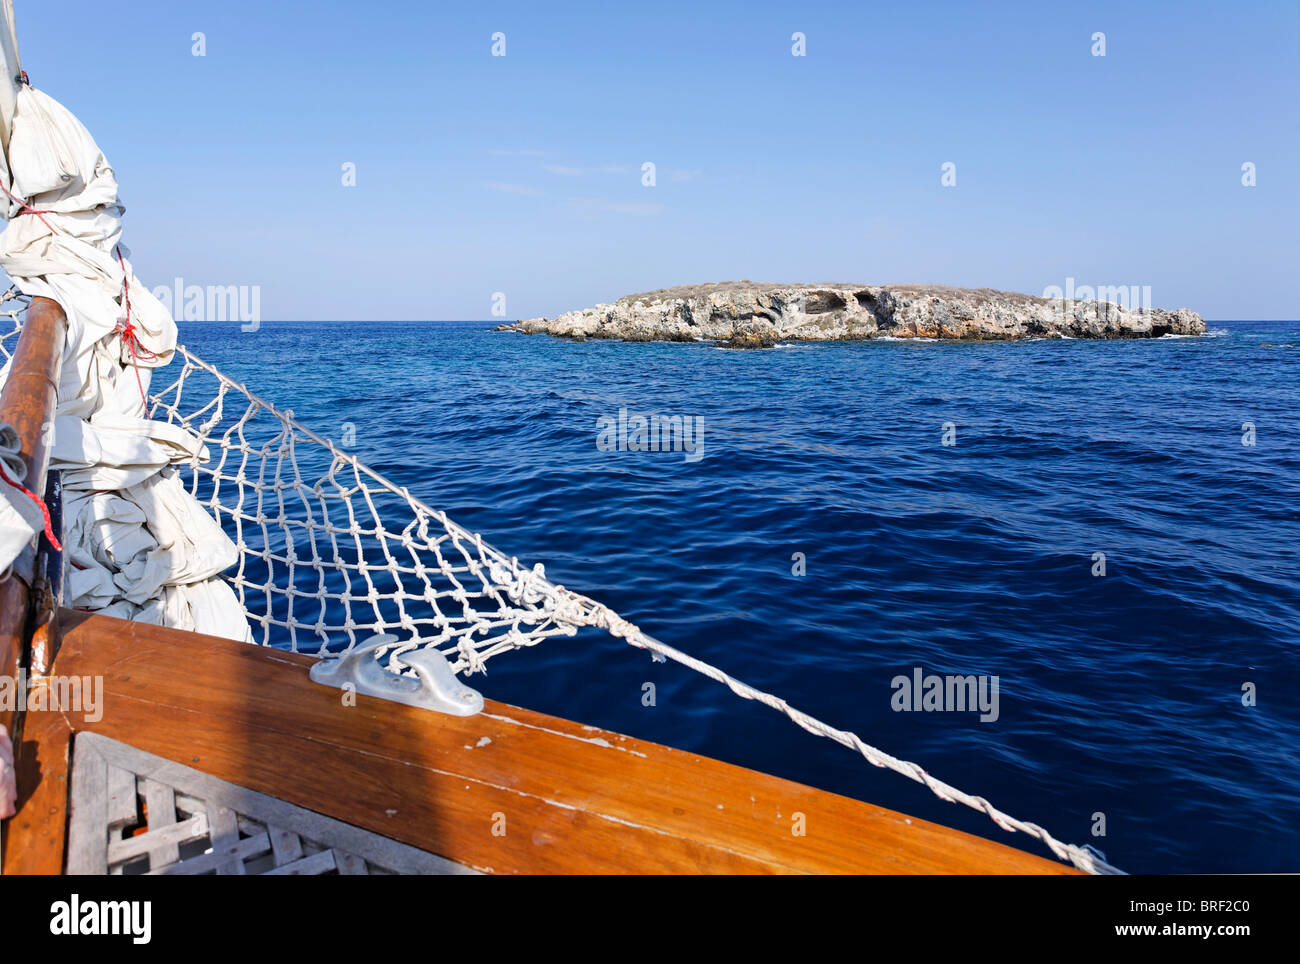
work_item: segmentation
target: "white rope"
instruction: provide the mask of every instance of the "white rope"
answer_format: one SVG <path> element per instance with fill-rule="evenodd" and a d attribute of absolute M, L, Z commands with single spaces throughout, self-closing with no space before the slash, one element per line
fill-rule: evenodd
<path fill-rule="evenodd" d="M 575 636 L 578 627 L 554 620 L 541 594 L 504 592 L 519 563 L 418 500 L 265 400 L 181 347 L 182 371 L 173 383 L 153 396 L 153 416 L 189 428 L 212 450 L 210 460 L 189 465 L 191 492 L 233 533 L 242 555 L 230 580 L 253 623 L 261 625 L 261 643 L 272 643 L 273 630 L 286 630 L 292 650 L 328 656 L 377 634 L 392 633 L 406 640 L 388 650 L 394 656 L 421 647 L 434 647 L 452 662 L 453 671 L 482 672 L 487 658 L 558 635 Z M 314 464 L 314 477 L 303 477 L 303 464 Z"/>
<path fill-rule="evenodd" d="M 1058 858 L 1071 862 L 1079 869 L 1092 874 L 1116 875 L 1125 873 L 1107 862 L 1103 854 L 1095 848 L 1062 843 L 1039 825 L 1019 820 L 998 809 L 983 797 L 970 795 L 932 776 L 917 764 L 900 760 L 866 743 L 854 733 L 835 728 L 789 705 L 785 700 L 745 684 L 721 670 L 658 641 L 601 604 L 563 588 L 556 587 L 566 600 L 566 616 L 582 620 L 584 625 L 597 626 L 635 646 L 672 660 L 727 686 L 738 696 L 760 702 L 779 711 L 808 732 L 831 739 L 858 752 L 869 762 L 878 767 L 886 767 L 924 785 L 943 801 L 962 803 L 985 814 L 1003 830 L 1024 832 L 1042 841 Z"/>
<path fill-rule="evenodd" d="M 0 318 L 10 318 L 10 330 L 0 333 L 0 353 L 3 357 L 0 365 L 6 364 L 11 360 L 14 347 L 21 328 L 21 316 L 30 300 L 14 285 L 0 294 L 0 307 L 8 304 L 23 299 L 22 306 L 15 308 L 0 310 Z"/>

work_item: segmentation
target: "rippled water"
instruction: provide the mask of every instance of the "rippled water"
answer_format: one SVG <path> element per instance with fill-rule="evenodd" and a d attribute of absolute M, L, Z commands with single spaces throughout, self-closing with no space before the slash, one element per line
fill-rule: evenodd
<path fill-rule="evenodd" d="M 182 324 L 181 339 L 190 349 L 336 441 L 352 422 L 360 458 L 520 560 L 544 562 L 552 579 L 595 596 L 664 641 L 700 657 L 1071 842 L 1093 844 L 1129 872 L 1300 871 L 1300 675 L 1296 668 L 1300 607 L 1300 323 L 1214 322 L 1215 337 L 1128 342 L 1041 341 L 1005 344 L 832 343 L 743 352 L 696 344 L 576 343 L 492 332 L 478 323 L 269 323 L 246 335 L 234 324 Z M 757 768 L 1041 852 L 1038 846 L 865 761 L 702 678 L 596 633 L 498 657 L 474 683 L 488 696 Z M 918 666 L 926 673 L 998 676 L 1000 717 L 993 723 L 959 712 L 894 712 L 891 681 Z M 703 454 L 598 451 L 597 419 L 628 413 L 693 416 L 703 421 Z M 656 706 L 643 706 L 643 683 L 656 684 Z M 1255 684 L 1258 705 L 1242 706 L 1245 683 Z M 1105 837 L 1092 836 L 1096 813 L 1105 814 Z M 1245 422 L 1254 423 L 1257 444 L 1243 445 Z M 806 557 L 806 575 L 792 575 L 796 552 Z M 1105 553 L 1105 576 L 1093 576 L 1096 552 Z M 957 444 L 941 444 L 949 422 Z"/>

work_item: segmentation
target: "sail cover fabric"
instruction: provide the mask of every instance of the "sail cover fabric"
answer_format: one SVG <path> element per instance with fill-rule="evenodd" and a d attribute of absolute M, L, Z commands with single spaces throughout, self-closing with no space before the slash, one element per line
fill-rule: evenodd
<path fill-rule="evenodd" d="M 169 310 L 134 276 L 127 250 L 120 245 L 123 210 L 113 169 L 84 126 L 59 102 L 26 84 L 18 92 L 8 154 L 9 184 L 8 225 L 0 236 L 0 265 L 24 294 L 57 300 L 67 315 L 68 331 L 60 378 L 51 467 L 62 470 L 64 490 L 64 545 L 69 563 L 64 604 L 118 617 L 243 640 L 251 639 L 244 609 L 220 573 L 237 562 L 237 547 L 186 489 L 172 466 L 209 459 L 207 447 L 181 428 L 149 420 L 146 401 L 153 369 L 168 364 L 175 350 L 177 329 Z M 9 566 L 43 524 L 39 508 L 19 490 L 0 481 L 0 571 Z M 0 457 L 12 477 L 14 439 L 0 427 Z M 8 376 L 8 364 L 0 372 L 0 385 Z"/>

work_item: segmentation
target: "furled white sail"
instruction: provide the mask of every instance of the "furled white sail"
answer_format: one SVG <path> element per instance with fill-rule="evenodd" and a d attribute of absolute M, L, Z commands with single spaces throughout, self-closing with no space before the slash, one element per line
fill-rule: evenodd
<path fill-rule="evenodd" d="M 0 237 L 0 265 L 24 294 L 52 298 L 63 307 L 69 324 L 59 386 L 51 467 L 63 470 L 65 550 L 70 562 L 65 601 L 75 608 L 239 639 L 251 638 L 243 608 L 219 574 L 237 560 L 237 549 L 213 519 L 183 487 L 172 466 L 208 459 L 207 447 L 186 430 L 150 420 L 147 408 L 152 370 L 169 362 L 176 346 L 176 325 L 167 308 L 135 277 L 121 239 L 123 210 L 113 169 L 85 127 L 55 99 L 23 83 L 17 89 L 7 153 L 8 226 Z M 10 563 L 42 523 L 38 507 L 16 487 L 0 484 L 0 568 Z"/>

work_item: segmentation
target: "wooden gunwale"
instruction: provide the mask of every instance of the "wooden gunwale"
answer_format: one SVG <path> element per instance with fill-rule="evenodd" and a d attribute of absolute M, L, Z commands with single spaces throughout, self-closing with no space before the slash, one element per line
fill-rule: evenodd
<path fill-rule="evenodd" d="M 451 717 L 362 696 L 346 707 L 341 692 L 310 682 L 307 657 L 197 634 L 62 610 L 58 618 L 62 640 L 51 675 L 103 677 L 103 704 L 96 720 L 75 712 L 41 713 L 41 726 L 28 729 L 36 745 L 27 803 L 12 822 L 5 872 L 58 873 L 63 865 L 66 832 L 57 807 L 66 800 L 68 745 L 77 732 L 97 732 L 216 776 L 480 869 L 510 873 L 1073 873 L 1070 867 L 942 826 L 740 767 L 493 701 L 479 717 Z M 794 834 L 797 814 L 807 835 Z"/>

